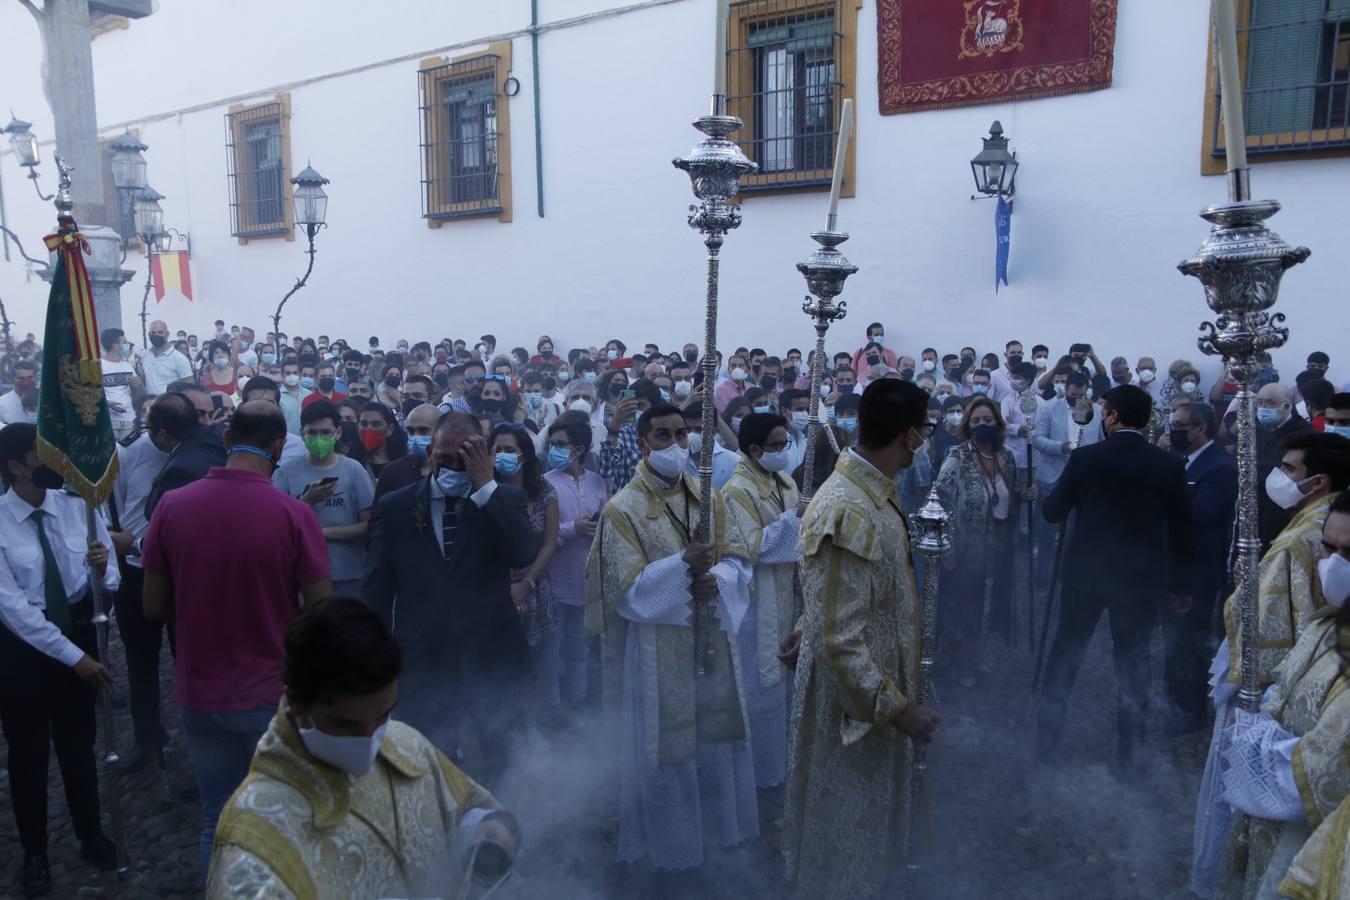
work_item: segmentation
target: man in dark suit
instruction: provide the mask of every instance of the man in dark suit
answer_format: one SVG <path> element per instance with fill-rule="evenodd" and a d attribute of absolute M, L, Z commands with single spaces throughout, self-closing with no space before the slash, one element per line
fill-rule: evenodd
<path fill-rule="evenodd" d="M 1164 682 L 1174 710 L 1173 729 L 1180 734 L 1204 727 L 1207 717 L 1207 664 L 1212 654 L 1209 639 L 1216 600 L 1225 589 L 1228 581 L 1227 561 L 1238 492 L 1237 469 L 1234 459 L 1216 443 L 1217 415 L 1209 403 L 1182 403 L 1172 414 L 1169 436 L 1170 447 L 1185 460 L 1195 551 L 1190 593 L 1193 600 L 1189 609 L 1179 613 L 1170 608 L 1163 613 L 1166 652 Z"/>
<path fill-rule="evenodd" d="M 146 418 L 146 431 L 152 443 L 169 457 L 153 480 L 144 510 L 147 521 L 152 517 L 155 506 L 165 493 L 203 478 L 211 468 L 225 466 L 227 455 L 224 445 L 217 431 L 202 421 L 191 399 L 181 392 L 171 392 L 160 396 L 152 404 Z"/>
<path fill-rule="evenodd" d="M 438 421 L 431 448 L 432 474 L 380 498 L 369 538 L 365 599 L 388 622 L 405 650 L 405 663 L 400 686 L 400 717 L 452 754 L 461 739 L 455 732 L 460 719 L 483 750 L 483 762 L 490 768 L 504 764 L 504 745 L 512 723 L 520 720 L 519 687 L 528 667 L 528 647 L 523 628 L 510 596 L 510 569 L 528 567 L 536 557 L 541 541 L 529 524 L 525 491 L 494 480 L 494 462 L 475 416 L 448 411 Z"/>
<path fill-rule="evenodd" d="M 1170 592 L 1173 607 L 1180 611 L 1190 606 L 1193 546 L 1184 463 L 1174 455 L 1149 444 L 1144 435 L 1153 405 L 1148 393 L 1127 384 L 1104 393 L 1101 416 L 1104 441 L 1075 450 L 1043 507 L 1044 518 L 1054 524 L 1077 512 L 1063 563 L 1063 590 L 1056 636 L 1050 651 L 1040 700 L 1038 742 L 1042 758 L 1055 755 L 1063 729 L 1068 697 L 1101 613 L 1108 611 L 1117 681 L 1118 711 L 1118 761 L 1123 772 L 1134 774 L 1139 746 L 1143 739 L 1149 690 L 1149 641 L 1161 596 Z"/>

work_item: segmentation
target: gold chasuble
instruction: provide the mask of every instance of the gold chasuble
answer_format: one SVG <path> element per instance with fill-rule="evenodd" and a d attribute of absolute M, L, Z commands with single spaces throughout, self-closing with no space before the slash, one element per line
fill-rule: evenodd
<path fill-rule="evenodd" d="M 457 896 L 460 880 L 459 864 L 466 847 L 458 831 L 467 814 L 501 811 L 493 797 L 452 764 L 416 730 L 391 720 L 372 770 L 356 779 L 308 754 L 283 704 L 258 746 L 247 777 L 227 803 L 218 822 L 206 897 L 210 900 L 244 897 L 274 900 L 325 900 L 335 898 Z"/>
<path fill-rule="evenodd" d="M 699 485 L 686 473 L 673 487 L 660 480 L 643 461 L 638 464 L 634 478 L 605 505 L 587 563 L 586 633 L 589 637 L 604 634 L 604 694 L 608 705 L 622 702 L 625 652 L 631 630 L 636 629 L 640 684 L 632 685 L 643 697 L 643 746 L 653 766 L 669 766 L 694 761 L 696 745 L 746 740 L 748 731 L 738 690 L 737 653 L 720 626 L 707 636 L 716 644 L 716 662 L 710 675 L 696 677 L 695 633 L 690 626 L 632 622 L 617 613 L 619 602 L 649 564 L 684 552 L 691 541 L 700 513 Z M 713 536 L 717 559 L 730 556 L 751 559 L 738 531 L 729 522 L 722 499 L 714 491 Z"/>
<path fill-rule="evenodd" d="M 912 740 L 894 726 L 918 686 L 920 650 L 919 605 L 906 530 L 893 481 L 851 450 L 841 457 L 833 474 L 820 488 L 803 518 L 800 548 L 805 625 L 793 696 L 783 839 L 788 877 L 803 898 L 862 898 L 878 895 L 889 873 L 903 866 L 912 774 Z"/>
<path fill-rule="evenodd" d="M 1280 886 L 1281 893 L 1297 900 L 1350 900 L 1350 867 L 1347 863 L 1350 852 L 1350 799 L 1342 801 L 1333 814 L 1322 822 L 1308 839 L 1291 864 Z"/>
<path fill-rule="evenodd" d="M 1261 710 L 1298 739 L 1292 754 L 1293 775 L 1303 810 L 1303 821 L 1279 822 L 1235 812 L 1226 853 L 1230 864 L 1220 871 L 1219 894 L 1224 897 L 1272 897 L 1308 835 L 1334 813 L 1350 793 L 1350 763 L 1344 750 L 1350 743 L 1350 682 L 1344 675 L 1335 644 L 1334 607 L 1326 606 L 1319 610 L 1281 666 L 1274 688 L 1267 694 Z"/>
<path fill-rule="evenodd" d="M 1275 669 L 1294 645 L 1314 614 L 1325 602 L 1315 571 L 1321 551 L 1321 531 L 1328 514 L 1331 497 L 1326 495 L 1299 511 L 1267 550 L 1260 563 L 1257 626 L 1259 641 L 1257 656 L 1258 684 L 1263 688 L 1273 682 Z M 1239 598 L 1236 592 L 1225 603 L 1224 618 L 1229 650 L 1228 682 L 1241 684 L 1241 647 Z"/>
<path fill-rule="evenodd" d="M 783 681 L 785 669 L 777 657 L 781 642 L 792 632 L 797 614 L 794 584 L 797 560 L 784 563 L 767 563 L 760 560 L 765 531 L 784 513 L 795 509 L 800 500 L 800 494 L 794 482 L 783 474 L 763 471 L 743 457 L 723 491 L 731 518 L 745 540 L 755 572 L 751 592 L 758 631 L 756 660 L 741 660 L 748 672 L 756 667 L 762 688 L 774 687 Z"/>

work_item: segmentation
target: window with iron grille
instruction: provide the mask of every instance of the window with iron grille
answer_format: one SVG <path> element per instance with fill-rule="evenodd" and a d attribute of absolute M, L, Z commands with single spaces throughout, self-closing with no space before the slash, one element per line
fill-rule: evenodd
<path fill-rule="evenodd" d="M 232 233 L 242 239 L 276 236 L 293 237 L 289 153 L 289 97 L 249 107 L 232 107 L 227 116 L 227 151 Z"/>
<path fill-rule="evenodd" d="M 1350 148 L 1350 0 L 1253 0 L 1239 6 L 1239 57 L 1243 72 L 1245 125 L 1249 155 L 1282 154 Z M 1210 87 L 1209 156 L 1220 159 L 1225 156 L 1219 109 L 1217 80 L 1211 71 Z"/>
<path fill-rule="evenodd" d="M 442 220 L 469 216 L 496 215 L 501 221 L 509 221 L 509 134 L 506 124 L 507 99 L 501 89 L 507 70 L 500 48 L 504 45 L 493 45 L 490 52 L 448 62 L 440 59 L 425 60 L 419 74 L 421 125 L 423 215 L 433 227 Z"/>
<path fill-rule="evenodd" d="M 839 116 L 843 98 L 853 96 L 852 86 L 854 61 L 851 42 L 856 30 L 856 0 L 741 0 L 731 3 L 727 60 L 728 110 L 745 124 L 735 137 L 745 154 L 759 165 L 759 173 L 742 181 L 743 191 L 828 186 L 832 177 Z"/>

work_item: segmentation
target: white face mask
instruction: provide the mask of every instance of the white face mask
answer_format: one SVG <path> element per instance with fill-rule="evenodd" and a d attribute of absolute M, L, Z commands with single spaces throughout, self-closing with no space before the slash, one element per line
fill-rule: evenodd
<path fill-rule="evenodd" d="M 746 380 L 748 376 L 748 372 L 745 369 L 737 368 L 731 371 L 730 376 L 732 380 L 742 382 Z"/>
<path fill-rule="evenodd" d="M 676 443 L 662 450 L 650 452 L 647 458 L 648 466 L 657 474 L 666 479 L 673 479 L 683 472 L 688 458 L 688 450 Z"/>
<path fill-rule="evenodd" d="M 924 360 L 922 364 L 923 370 L 930 372 L 935 371 L 936 367 L 936 361 L 932 360 Z"/>
<path fill-rule="evenodd" d="M 1350 561 L 1338 554 L 1319 560 L 1317 567 L 1324 596 L 1328 603 L 1339 608 L 1350 598 Z"/>
<path fill-rule="evenodd" d="M 299 375 L 293 374 L 283 376 L 283 383 L 288 387 L 294 387 L 299 385 L 300 378 Z"/>
<path fill-rule="evenodd" d="M 1154 381 L 1157 373 L 1151 369 L 1143 369 L 1138 372 L 1140 382 L 1143 384 L 1148 384 Z"/>
<path fill-rule="evenodd" d="M 787 447 L 781 450 L 772 452 L 764 452 L 759 458 L 760 465 L 767 471 L 773 473 L 782 472 L 788 467 L 789 461 L 789 457 Z"/>
<path fill-rule="evenodd" d="M 1046 369 L 1048 365 L 1048 358 L 1043 356 L 1033 358 L 1033 362 L 1037 369 Z"/>
<path fill-rule="evenodd" d="M 791 421 L 794 429 L 800 432 L 804 432 L 808 428 L 810 414 L 806 411 L 795 411 L 791 413 Z"/>
<path fill-rule="evenodd" d="M 1192 394 L 1198 392 L 1198 384 L 1193 381 L 1184 381 L 1181 385 L 1181 389 L 1188 394 Z"/>
<path fill-rule="evenodd" d="M 1054 391 L 1057 397 L 1065 397 L 1067 387 L 1066 383 L 1054 383 Z"/>
<path fill-rule="evenodd" d="M 693 386 L 691 382 L 687 381 L 679 381 L 674 384 L 673 388 L 674 396 L 680 398 L 687 398 L 692 392 Z"/>
<path fill-rule="evenodd" d="M 371 736 L 340 736 L 330 735 L 314 727 L 303 727 L 297 722 L 297 728 L 303 743 L 311 755 L 355 777 L 360 777 L 369 772 L 379 751 L 388 723 L 381 725 Z"/>
<path fill-rule="evenodd" d="M 688 454 L 691 459 L 698 457 L 702 449 L 702 437 L 701 433 L 690 432 L 688 436 Z"/>
<path fill-rule="evenodd" d="M 1283 509 L 1291 509 L 1304 499 L 1305 495 L 1300 488 L 1302 484 L 1313 479 L 1305 479 L 1300 482 L 1295 482 L 1286 475 L 1279 467 L 1272 469 L 1265 483 L 1265 489 L 1269 498 Z"/>
<path fill-rule="evenodd" d="M 577 411 L 588 415 L 592 413 L 593 408 L 590 402 L 583 398 L 579 398 L 572 401 L 567 408 L 571 411 Z"/>

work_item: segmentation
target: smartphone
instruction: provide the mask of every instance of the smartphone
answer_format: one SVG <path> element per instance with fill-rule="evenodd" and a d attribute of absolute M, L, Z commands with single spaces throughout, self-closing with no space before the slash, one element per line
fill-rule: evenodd
<path fill-rule="evenodd" d="M 626 389 L 620 393 L 621 399 L 626 400 L 635 398 L 635 391 L 631 389 Z"/>
<path fill-rule="evenodd" d="M 321 479 L 319 482 L 320 486 L 326 486 L 336 484 L 339 479 L 337 476 L 330 476 Z"/>
<path fill-rule="evenodd" d="M 217 413 L 223 410 L 223 398 L 222 394 L 212 393 L 211 398 L 213 408 Z"/>

